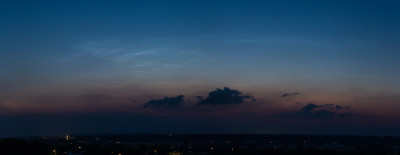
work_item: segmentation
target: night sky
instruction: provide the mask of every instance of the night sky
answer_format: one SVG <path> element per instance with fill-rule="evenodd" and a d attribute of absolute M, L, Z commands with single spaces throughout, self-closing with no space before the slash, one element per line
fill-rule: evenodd
<path fill-rule="evenodd" d="M 400 1 L 342 0 L 310 0 L 306 1 L 290 0 L 269 1 L 201 0 L 147 0 L 117 1 L 95 0 L 1 0 L 0 5 L 0 137 L 59 135 L 106 134 L 177 133 L 218 133 L 313 134 L 378 135 L 400 136 L 400 5 Z"/>

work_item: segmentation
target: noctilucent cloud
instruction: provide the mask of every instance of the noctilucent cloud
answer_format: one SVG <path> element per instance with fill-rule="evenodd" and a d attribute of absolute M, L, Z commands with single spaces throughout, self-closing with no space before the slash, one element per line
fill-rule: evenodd
<path fill-rule="evenodd" d="M 0 3 L 0 123 L 10 125 L 0 127 L 0 137 L 71 134 L 89 134 L 182 133 L 268 133 L 327 134 L 400 135 L 400 114 L 400 71 L 400 1 L 384 1 L 355 0 L 349 1 L 297 1 L 293 0 L 273 1 L 233 1 L 229 0 L 207 1 L 153 0 L 149 1 L 61 0 L 20 1 L 4 0 Z"/>

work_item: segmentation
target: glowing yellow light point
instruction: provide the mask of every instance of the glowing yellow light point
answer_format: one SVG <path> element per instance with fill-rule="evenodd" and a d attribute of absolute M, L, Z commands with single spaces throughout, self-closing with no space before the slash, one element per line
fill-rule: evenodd
<path fill-rule="evenodd" d="M 70 135 L 66 134 L 65 138 L 68 142 L 69 138 L 69 136 Z"/>

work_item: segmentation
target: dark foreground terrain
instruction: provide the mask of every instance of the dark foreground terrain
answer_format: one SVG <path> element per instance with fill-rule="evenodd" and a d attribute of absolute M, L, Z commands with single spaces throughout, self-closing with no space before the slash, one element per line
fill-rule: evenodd
<path fill-rule="evenodd" d="M 128 154 L 149 155 L 206 155 L 211 154 L 216 155 L 235 154 L 239 155 L 278 154 L 400 154 L 400 137 L 381 137 L 351 136 L 329 136 L 307 135 L 271 135 L 259 134 L 255 135 L 247 134 L 243 135 L 237 134 L 233 134 L 175 135 L 170 134 L 168 135 L 120 135 L 98 136 L 71 136 L 67 135 L 62 137 L 41 137 L 10 139 L 0 139 L 0 155 L 84 155 L 88 154 L 103 155 L 119 154 L 124 155 Z"/>

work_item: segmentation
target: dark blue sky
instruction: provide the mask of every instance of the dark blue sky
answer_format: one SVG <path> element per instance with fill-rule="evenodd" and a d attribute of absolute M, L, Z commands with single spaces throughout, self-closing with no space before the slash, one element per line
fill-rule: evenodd
<path fill-rule="evenodd" d="M 400 53 L 400 1 L 368 1 L 364 0 L 340 1 L 319 1 L 315 0 L 303 1 L 288 0 L 278 1 L 231 1 L 225 0 L 203 1 L 113 1 L 51 0 L 47 1 L 5 0 L 0 2 L 0 114 L 10 119 L 1 119 L 0 122 L 5 122 L 14 117 L 22 124 L 28 121 L 23 119 L 29 115 L 78 115 L 111 113 L 119 119 L 124 115 L 137 119 L 143 115 L 147 117 L 166 116 L 190 116 L 201 119 L 206 119 L 201 112 L 207 108 L 184 106 L 175 110 L 143 109 L 142 105 L 151 100 L 159 100 L 164 103 L 163 97 L 185 96 L 184 105 L 195 105 L 198 100 L 197 96 L 205 96 L 217 88 L 228 87 L 254 97 L 255 101 L 243 107 L 243 104 L 212 110 L 219 119 L 233 121 L 238 119 L 217 115 L 219 113 L 244 116 L 250 113 L 262 115 L 263 119 L 255 119 L 237 130 L 243 132 L 284 132 L 298 125 L 292 122 L 283 123 L 273 131 L 263 127 L 257 128 L 255 124 L 262 122 L 278 122 L 289 114 L 294 120 L 300 117 L 296 111 L 311 103 L 320 106 L 306 115 L 320 114 L 321 110 L 329 110 L 328 104 L 353 107 L 336 113 L 332 116 L 350 113 L 356 116 L 348 119 L 354 121 L 363 118 L 384 119 L 380 132 L 390 127 L 398 117 L 400 96 L 400 74 L 398 70 Z M 362 124 L 366 134 L 373 134 L 372 129 L 374 125 Z M 321 133 L 342 133 L 327 126 Z M 343 121 L 335 120 L 331 126 L 343 125 Z M 351 134 L 358 128 L 355 126 L 347 133 Z M 225 127 L 214 127 L 219 131 L 223 132 Z M 104 132 L 121 132 L 118 130 L 110 129 Z M 295 94 L 284 98 L 280 96 L 284 94 Z M 7 134 L 11 128 L 0 130 Z M 256 118 L 252 116 L 242 118 L 244 120 Z M 308 131 L 312 133 L 318 131 L 312 128 Z M 78 116 L 71 117 L 70 121 L 76 120 Z M 81 130 L 72 130 L 77 133 L 87 131 Z M 66 127 L 61 131 L 66 132 L 70 130 Z M 199 132 L 213 132 L 211 129 Z M 191 127 L 187 132 L 195 132 Z M 94 117 L 89 122 L 98 120 Z M 42 135 L 47 133 L 31 133 Z"/>

